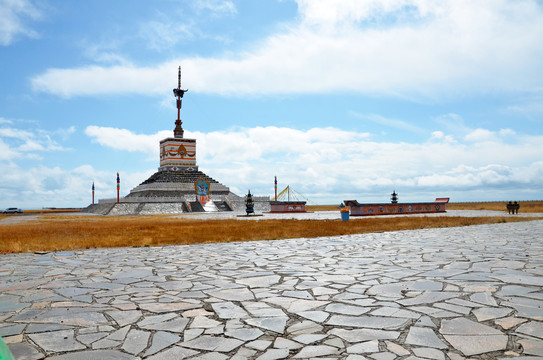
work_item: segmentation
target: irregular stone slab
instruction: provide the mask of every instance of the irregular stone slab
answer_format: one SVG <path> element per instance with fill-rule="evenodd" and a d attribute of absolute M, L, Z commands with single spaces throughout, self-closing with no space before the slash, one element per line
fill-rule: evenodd
<path fill-rule="evenodd" d="M 157 354 L 146 358 L 146 360 L 165 360 L 180 359 L 184 359 L 190 357 L 199 353 L 198 351 L 177 346 L 172 347 L 174 348 L 169 349 Z"/>
<path fill-rule="evenodd" d="M 167 332 L 161 331 L 157 331 L 153 336 L 151 345 L 144 354 L 145 357 L 152 355 L 178 342 L 181 338 L 174 334 Z"/>
<path fill-rule="evenodd" d="M 422 294 L 413 298 L 401 300 L 396 301 L 405 306 L 427 304 L 431 304 L 449 299 L 458 297 L 462 295 L 462 293 L 454 292 L 431 292 L 429 291 Z"/>
<path fill-rule="evenodd" d="M 506 316 L 513 312 L 513 310 L 508 308 L 492 308 L 487 307 L 483 308 L 480 308 L 473 310 L 473 313 L 476 317 L 479 322 L 481 322 L 492 319 L 501 318 Z"/>
<path fill-rule="evenodd" d="M 433 291 L 439 291 L 443 289 L 443 283 L 437 281 L 431 280 L 420 280 L 416 281 L 410 281 L 397 283 L 387 284 L 383 284 L 375 285 L 369 288 L 366 293 L 370 295 L 375 295 L 388 297 L 395 298 L 402 298 L 404 293 L 404 292 L 416 290 Z"/>
<path fill-rule="evenodd" d="M 314 299 L 312 295 L 307 291 L 303 290 L 298 290 L 296 291 L 284 291 L 282 295 L 286 297 L 291 297 L 301 299 L 313 300 Z"/>
<path fill-rule="evenodd" d="M 285 348 L 281 349 L 271 349 L 267 350 L 264 354 L 255 359 L 258 360 L 274 360 L 288 358 L 289 356 L 289 350 Z"/>
<path fill-rule="evenodd" d="M 321 334 L 300 334 L 302 335 L 298 335 L 293 338 L 293 341 L 301 343 L 307 345 L 317 342 L 327 337 L 329 335 Z"/>
<path fill-rule="evenodd" d="M 336 328 L 329 331 L 328 333 L 339 337 L 350 343 L 355 343 L 370 340 L 395 340 L 399 337 L 401 333 L 397 331 L 389 331 L 369 329 L 357 329 L 353 330 L 339 329 Z"/>
<path fill-rule="evenodd" d="M 74 330 L 62 330 L 58 331 L 43 333 L 37 333 L 28 335 L 36 344 L 46 351 L 50 353 L 55 353 L 79 350 L 85 349 L 86 347 L 74 339 Z"/>
<path fill-rule="evenodd" d="M 416 356 L 427 359 L 441 360 L 445 360 L 445 355 L 443 352 L 436 349 L 430 348 L 414 348 L 413 351 Z"/>
<path fill-rule="evenodd" d="M 232 301 L 241 301 L 254 300 L 254 294 L 249 290 L 245 288 L 240 289 L 230 289 L 214 291 L 206 291 L 209 295 L 223 300 Z"/>
<path fill-rule="evenodd" d="M 240 307 L 236 305 L 231 302 L 224 302 L 220 303 L 215 303 L 211 304 L 213 309 L 218 316 L 223 319 L 231 319 L 248 317 L 247 312 Z"/>
<path fill-rule="evenodd" d="M 326 312 L 336 313 L 344 315 L 361 315 L 371 310 L 371 308 L 367 308 L 339 303 L 333 303 L 328 305 L 327 305 L 325 309 Z"/>
<path fill-rule="evenodd" d="M 122 346 L 123 350 L 131 354 L 135 355 L 139 353 L 144 350 L 147 346 L 148 340 L 150 336 L 150 332 L 142 331 L 136 329 L 132 329 L 127 335 L 126 339 Z"/>
<path fill-rule="evenodd" d="M 386 346 L 389 351 L 394 353 L 399 356 L 405 356 L 410 354 L 410 352 L 403 347 L 397 344 L 390 341 L 385 341 Z"/>
<path fill-rule="evenodd" d="M 34 348 L 34 347 L 26 343 L 19 342 L 19 343 L 8 344 L 8 347 L 12 354 L 15 359 L 20 360 L 36 360 L 43 359 L 45 356 Z"/>
<path fill-rule="evenodd" d="M 434 307 L 454 312 L 465 315 L 467 315 L 471 312 L 471 308 L 448 303 L 437 303 L 433 305 Z"/>
<path fill-rule="evenodd" d="M 308 319 L 317 322 L 324 322 L 330 315 L 329 313 L 322 311 L 305 311 L 303 312 L 298 312 L 297 315 Z"/>
<path fill-rule="evenodd" d="M 524 334 L 543 339 L 543 322 L 531 321 L 529 322 L 524 324 L 520 326 L 515 330 L 517 331 L 515 332 Z"/>
<path fill-rule="evenodd" d="M 82 326 L 83 327 L 104 324 L 108 324 L 109 322 L 104 316 L 104 315 L 96 310 L 92 309 L 64 308 L 55 308 L 35 317 L 32 319 L 26 320 L 35 323 L 50 323 L 66 325 Z"/>
<path fill-rule="evenodd" d="M 94 333 L 79 335 L 77 336 L 77 340 L 82 343 L 88 346 L 97 341 L 105 337 L 109 334 L 105 332 L 97 332 L 99 333 Z"/>
<path fill-rule="evenodd" d="M 107 339 L 111 340 L 124 341 L 131 327 L 130 326 L 126 326 L 110 334 L 107 338 Z"/>
<path fill-rule="evenodd" d="M 140 321 L 136 324 L 140 327 L 143 327 L 149 325 L 160 323 L 170 320 L 177 317 L 178 316 L 174 313 L 165 313 L 167 314 L 157 315 L 145 316 L 143 320 Z"/>
<path fill-rule="evenodd" d="M 273 331 L 280 334 L 283 334 L 285 329 L 288 318 L 275 317 L 271 318 L 255 318 L 245 319 L 244 321 L 249 325 L 255 326 L 261 328 Z"/>
<path fill-rule="evenodd" d="M 494 351 L 502 350 L 506 349 L 508 337 L 498 330 L 482 324 L 480 324 L 464 318 L 457 318 L 450 320 L 443 320 L 441 324 L 440 332 L 449 343 L 456 349 L 468 356 Z"/>
<path fill-rule="evenodd" d="M 543 357 L 543 341 L 535 339 L 521 339 L 517 341 L 522 345 L 524 354 L 533 355 L 535 355 Z"/>
<path fill-rule="evenodd" d="M 417 345 L 427 347 L 443 349 L 448 348 L 448 347 L 444 342 L 439 339 L 432 329 L 425 327 L 418 327 L 412 326 L 409 330 L 409 332 L 405 341 L 408 344 Z"/>
<path fill-rule="evenodd" d="M 260 288 L 262 287 L 267 288 L 279 282 L 280 278 L 280 276 L 276 275 L 272 275 L 268 276 L 254 277 L 238 279 L 234 282 L 245 285 L 251 288 Z"/>
<path fill-rule="evenodd" d="M 142 312 L 138 310 L 134 310 L 124 311 L 117 310 L 115 311 L 111 311 L 105 312 L 114 319 L 120 327 L 123 327 L 130 324 L 134 323 L 141 318 L 142 314 Z"/>
<path fill-rule="evenodd" d="M 281 306 L 289 312 L 295 313 L 312 310 L 314 309 L 328 304 L 330 301 L 309 300 L 284 297 L 273 297 L 271 298 L 262 299 L 265 302 L 270 303 Z"/>
<path fill-rule="evenodd" d="M 294 342 L 295 341 L 281 337 L 277 337 L 274 343 L 274 347 L 280 349 L 286 349 L 290 350 L 294 349 L 298 349 L 302 347 L 302 344 Z"/>
<path fill-rule="evenodd" d="M 15 324 L 15 325 L 0 327 L 0 337 L 4 337 L 21 334 L 23 330 L 26 326 L 25 324 Z"/>
<path fill-rule="evenodd" d="M 65 288 L 55 289 L 55 292 L 65 297 L 71 298 L 74 297 L 81 295 L 87 294 L 91 292 L 95 292 L 97 290 L 96 289 L 77 287 L 67 287 L 69 288 Z"/>
<path fill-rule="evenodd" d="M 457 318 L 449 320 L 442 320 L 441 324 L 440 333 L 443 334 L 466 335 L 503 335 L 502 332 L 494 328 L 481 324 L 477 323 L 465 318 Z"/>
<path fill-rule="evenodd" d="M 420 318 L 421 315 L 418 313 L 400 308 L 383 306 L 371 312 L 371 315 L 378 316 L 394 317 L 403 318 L 416 319 Z"/>
<path fill-rule="evenodd" d="M 180 346 L 200 350 L 210 351 L 225 352 L 229 352 L 238 347 L 242 345 L 245 342 L 235 339 L 231 339 L 219 337 L 208 336 L 204 335 L 195 339 L 181 343 Z"/>
<path fill-rule="evenodd" d="M 379 352 L 379 344 L 378 340 L 371 340 L 373 341 L 369 341 L 355 344 L 351 346 L 346 349 L 348 353 L 360 354 L 363 353 L 374 353 Z"/>
<path fill-rule="evenodd" d="M 216 327 L 222 324 L 221 322 L 214 320 L 204 316 L 198 316 L 193 319 L 193 320 L 190 326 L 192 328 L 201 328 L 208 329 Z"/>
<path fill-rule="evenodd" d="M 470 296 L 470 300 L 474 302 L 489 306 L 496 306 L 498 305 L 496 301 L 490 292 L 477 292 L 479 293 L 475 293 Z"/>
<path fill-rule="evenodd" d="M 330 355 L 337 355 L 340 353 L 339 349 L 331 346 L 323 345 L 318 345 L 314 346 L 306 346 L 299 352 L 293 358 L 307 358 L 320 357 Z"/>
<path fill-rule="evenodd" d="M 92 349 L 102 349 L 115 348 L 122 344 L 122 341 L 111 340 L 106 338 L 104 338 L 93 343 L 92 345 Z"/>
<path fill-rule="evenodd" d="M 125 360 L 133 360 L 135 356 L 121 352 L 117 350 L 87 350 L 56 356 L 48 357 L 47 360 L 98 360 L 96 359 L 105 360 Z"/>
<path fill-rule="evenodd" d="M 269 347 L 272 343 L 272 341 L 266 340 L 256 340 L 249 343 L 245 344 L 245 347 L 258 350 L 263 351 Z"/>
<path fill-rule="evenodd" d="M 139 304 L 141 309 L 156 313 L 160 313 L 175 312 L 185 310 L 193 309 L 202 307 L 200 306 L 202 305 L 185 302 L 180 302 L 176 303 L 143 303 Z"/>
<path fill-rule="evenodd" d="M 465 355 L 468 356 L 506 349 L 507 343 L 507 335 L 443 335 L 446 340 L 456 349 L 460 351 Z"/>
<path fill-rule="evenodd" d="M 495 321 L 496 324 L 501 326 L 503 329 L 507 330 L 527 321 L 529 320 L 520 318 L 513 317 L 509 317 L 501 319 Z"/>
<path fill-rule="evenodd" d="M 185 329 L 189 321 L 188 319 L 179 317 L 172 320 L 144 325 L 138 325 L 142 328 L 150 330 L 160 330 L 178 333 L 182 333 Z"/>
<path fill-rule="evenodd" d="M 323 330 L 323 326 L 319 324 L 315 323 L 311 321 L 301 321 L 303 322 L 299 322 L 292 325 L 287 328 L 287 333 L 294 335 L 305 334 L 309 334 L 313 333 L 320 332 Z"/>
<path fill-rule="evenodd" d="M 25 332 L 28 334 L 32 333 L 49 332 L 49 331 L 64 330 L 72 329 L 72 327 L 70 326 L 58 324 L 44 324 L 32 323 L 34 324 L 29 324 Z"/>
<path fill-rule="evenodd" d="M 244 341 L 250 341 L 256 339 L 265 333 L 258 329 L 246 328 L 238 328 L 240 329 L 227 330 L 225 333 L 226 336 L 235 338 Z"/>
<path fill-rule="evenodd" d="M 327 321 L 327 325 L 337 326 L 352 327 L 365 328 L 382 329 L 391 330 L 400 329 L 404 327 L 408 324 L 410 320 L 401 318 L 381 317 L 360 316 L 356 317 L 340 315 L 334 315 Z"/>

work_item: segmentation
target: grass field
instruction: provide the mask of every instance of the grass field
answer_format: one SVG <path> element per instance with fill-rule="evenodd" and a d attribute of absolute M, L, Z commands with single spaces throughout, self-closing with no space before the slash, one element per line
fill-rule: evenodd
<path fill-rule="evenodd" d="M 112 247 L 157 246 L 240 241 L 263 240 L 327 236 L 388 231 L 446 227 L 533 220 L 537 218 L 524 218 L 511 216 L 497 217 L 403 217 L 361 218 L 343 223 L 339 218 L 335 220 L 267 220 L 240 221 L 235 219 L 215 220 L 202 220 L 161 215 L 149 216 L 128 216 L 112 217 L 106 216 L 40 215 L 37 220 L 32 220 L 11 224 L 0 224 L 0 253 L 12 253 L 42 251 L 52 251 Z"/>

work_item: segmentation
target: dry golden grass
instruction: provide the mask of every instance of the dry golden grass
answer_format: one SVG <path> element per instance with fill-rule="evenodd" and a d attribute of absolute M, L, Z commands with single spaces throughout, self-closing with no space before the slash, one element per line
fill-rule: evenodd
<path fill-rule="evenodd" d="M 486 210 L 507 211 L 506 207 L 507 203 L 505 200 L 500 202 L 487 202 L 465 203 L 450 203 L 446 205 L 447 210 Z M 519 213 L 543 213 L 543 201 L 519 201 L 520 206 Z"/>
<path fill-rule="evenodd" d="M 24 213 L 29 214 L 44 214 L 65 213 L 76 213 L 81 212 L 81 209 L 75 208 L 69 208 L 65 209 L 61 208 L 56 208 L 50 209 L 38 209 L 24 210 Z"/>
<path fill-rule="evenodd" d="M 52 251 L 110 247 L 155 246 L 205 243 L 314 237 L 386 231 L 473 225 L 504 222 L 533 220 L 536 218 L 504 217 L 410 217 L 358 218 L 348 222 L 338 220 L 253 220 L 247 221 L 235 220 L 202 220 L 186 218 L 175 218 L 170 216 L 106 217 L 91 217 L 48 215 L 42 215 L 38 221 L 27 221 L 15 224 L 0 224 L 0 253 L 11 253 L 41 251 Z"/>

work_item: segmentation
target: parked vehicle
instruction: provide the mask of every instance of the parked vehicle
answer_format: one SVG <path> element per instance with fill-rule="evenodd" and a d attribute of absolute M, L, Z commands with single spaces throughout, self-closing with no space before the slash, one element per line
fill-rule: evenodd
<path fill-rule="evenodd" d="M 18 208 L 9 208 L 5 209 L 2 213 L 23 213 L 23 210 Z"/>

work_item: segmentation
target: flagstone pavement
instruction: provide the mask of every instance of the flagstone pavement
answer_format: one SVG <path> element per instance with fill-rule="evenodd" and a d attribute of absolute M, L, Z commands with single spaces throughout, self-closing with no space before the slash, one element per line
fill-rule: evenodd
<path fill-rule="evenodd" d="M 7 255 L 0 256 L 0 334 L 17 359 L 249 359 L 268 360 L 289 358 L 312 359 L 474 359 L 543 359 L 543 220 L 527 222 L 303 239 L 178 246 L 85 250 L 69 252 Z"/>

